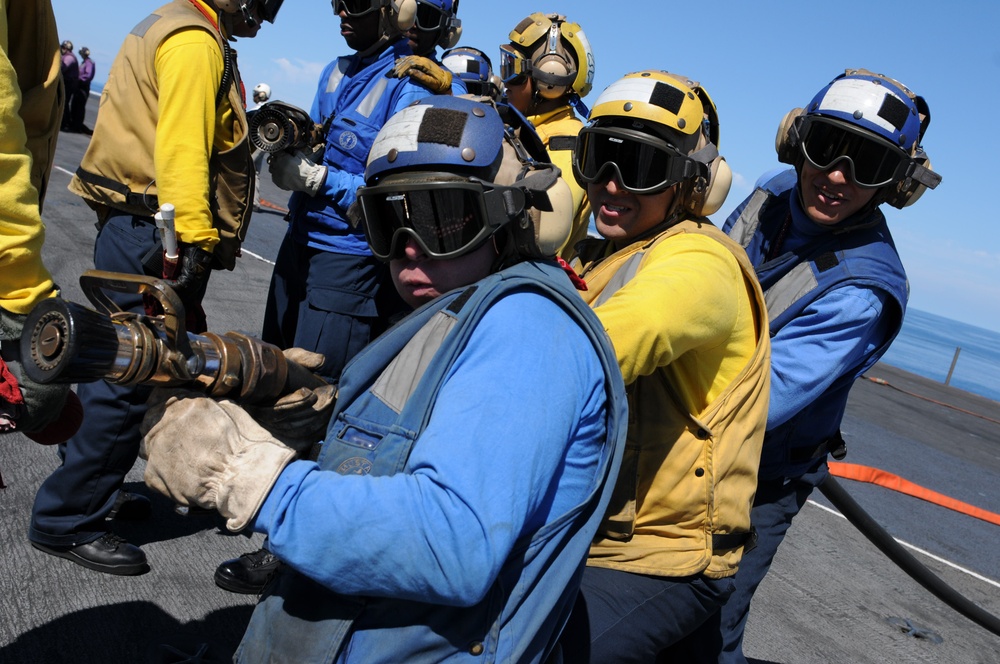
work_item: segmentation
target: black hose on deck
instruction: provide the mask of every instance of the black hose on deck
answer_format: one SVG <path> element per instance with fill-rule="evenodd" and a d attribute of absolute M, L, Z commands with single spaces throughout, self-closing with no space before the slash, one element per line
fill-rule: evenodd
<path fill-rule="evenodd" d="M 1000 637 L 1000 619 L 972 602 L 943 581 L 905 549 L 860 506 L 832 476 L 828 476 L 818 487 L 830 501 L 858 530 L 893 562 L 908 575 L 943 602 L 969 619 Z"/>

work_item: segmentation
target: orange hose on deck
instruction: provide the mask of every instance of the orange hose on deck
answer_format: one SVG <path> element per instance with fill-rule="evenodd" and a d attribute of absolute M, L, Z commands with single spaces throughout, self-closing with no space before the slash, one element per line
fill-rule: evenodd
<path fill-rule="evenodd" d="M 915 497 L 1000 526 L 1000 515 L 936 492 L 916 484 L 892 473 L 879 469 L 856 464 L 838 462 L 830 460 L 828 464 L 830 473 L 836 477 L 869 483 L 891 489 L 901 493 Z"/>

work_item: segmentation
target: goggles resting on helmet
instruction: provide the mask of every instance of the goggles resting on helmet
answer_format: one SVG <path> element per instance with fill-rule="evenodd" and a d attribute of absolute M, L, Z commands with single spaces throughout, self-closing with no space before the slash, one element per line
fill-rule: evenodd
<path fill-rule="evenodd" d="M 525 209 L 524 192 L 514 187 L 505 187 L 475 179 L 455 179 L 454 174 L 421 174 L 420 180 L 387 183 L 359 188 L 357 197 L 361 207 L 363 226 L 373 255 L 380 260 L 386 261 L 403 256 L 406 238 L 412 238 L 431 259 L 447 259 L 461 256 L 477 247 Z"/>
<path fill-rule="evenodd" d="M 621 128 L 586 126 L 579 133 L 573 159 L 573 169 L 578 180 L 585 184 L 605 181 L 613 175 L 626 190 L 638 194 L 652 194 L 661 192 L 676 184 L 695 177 L 706 167 L 677 150 L 665 141 L 641 132 Z"/>
<path fill-rule="evenodd" d="M 378 9 L 380 5 L 379 0 L 333 0 L 334 12 L 338 14 L 343 10 L 348 17 L 360 17 Z"/>
<path fill-rule="evenodd" d="M 848 123 L 833 119 L 814 116 L 803 116 L 793 127 L 803 156 L 810 165 L 822 171 L 828 170 L 841 160 L 849 162 L 852 179 L 861 188 L 879 188 L 901 180 L 907 176 L 912 160 L 905 151 L 882 138 Z"/>

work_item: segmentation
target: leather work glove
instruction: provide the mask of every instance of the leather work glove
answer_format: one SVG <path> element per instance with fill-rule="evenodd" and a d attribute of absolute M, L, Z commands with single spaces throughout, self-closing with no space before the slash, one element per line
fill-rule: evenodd
<path fill-rule="evenodd" d="M 229 400 L 217 401 L 190 391 L 156 390 L 140 429 L 143 435 L 140 454 L 147 462 L 144 478 L 147 486 L 169 497 L 178 504 L 218 510 L 227 520 L 227 528 L 235 533 L 242 530 L 253 520 L 281 472 L 296 456 L 296 450 L 282 443 L 257 423 L 240 406 Z"/>
<path fill-rule="evenodd" d="M 397 59 L 393 68 L 387 76 L 397 78 L 408 76 L 414 81 L 436 94 L 450 94 L 453 76 L 450 71 L 426 57 L 413 55 L 409 55 Z"/>
<path fill-rule="evenodd" d="M 320 189 L 325 182 L 327 171 L 326 166 L 315 163 L 302 151 L 297 151 L 293 154 L 286 152 L 279 152 L 272 155 L 269 160 L 269 171 L 276 186 L 287 191 L 299 191 L 314 196 Z"/>
<path fill-rule="evenodd" d="M 304 449 L 324 439 L 337 398 L 337 386 L 328 384 L 317 388 L 303 387 L 281 397 L 272 405 L 257 405 L 245 407 L 254 419 L 278 439 L 297 449 Z M 282 351 L 286 359 L 314 372 L 320 369 L 325 361 L 325 357 L 321 354 L 312 352 L 299 348 L 291 348 Z"/>
<path fill-rule="evenodd" d="M 30 379 L 23 370 L 19 356 L 20 339 L 27 316 L 23 314 L 14 314 L 0 307 L 0 345 L 3 351 L 4 360 L 13 380 L 3 381 L 2 386 L 11 389 L 11 394 L 1 400 L 10 407 L 10 414 L 16 430 L 30 434 L 43 431 L 57 420 L 62 414 L 71 387 L 66 384 L 40 384 Z M 61 442 L 69 438 L 80 424 L 78 419 L 74 426 L 62 440 L 44 441 L 39 442 Z M 16 390 L 20 392 L 21 399 L 17 398 Z"/>
<path fill-rule="evenodd" d="M 178 261 L 176 278 L 164 280 L 176 293 L 180 297 L 186 311 L 193 311 L 200 306 L 210 274 L 213 257 L 212 253 L 192 244 L 183 243 L 178 245 Z"/>

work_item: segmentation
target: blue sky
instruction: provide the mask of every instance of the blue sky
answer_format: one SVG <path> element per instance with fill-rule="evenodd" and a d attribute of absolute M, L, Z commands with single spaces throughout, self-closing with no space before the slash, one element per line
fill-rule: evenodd
<path fill-rule="evenodd" d="M 910 280 L 911 307 L 1000 332 L 1000 230 L 990 191 L 1000 191 L 1000 182 L 993 179 L 993 159 L 1000 155 L 1000 44 L 995 37 L 1000 21 L 1000 3 L 963 0 L 949 3 L 928 0 L 818 3 L 732 0 L 677 5 L 655 0 L 633 0 L 614 3 L 589 0 L 462 0 L 459 14 L 464 23 L 461 44 L 480 48 L 493 58 L 512 27 L 533 11 L 560 12 L 581 25 L 593 48 L 596 64 L 594 91 L 584 101 L 592 103 L 602 89 L 629 71 L 654 68 L 682 74 L 701 82 L 719 107 L 722 151 L 734 171 L 734 183 L 726 203 L 713 220 L 720 222 L 748 194 L 760 173 L 778 166 L 774 150 L 775 129 L 788 110 L 805 105 L 820 88 L 846 68 L 864 67 L 898 79 L 928 100 L 932 118 L 924 143 L 935 170 L 943 175 L 943 183 L 906 210 L 885 209 Z M 240 68 L 247 87 L 267 81 L 275 98 L 309 108 L 322 66 L 347 50 L 328 0 L 285 0 L 275 25 L 266 25 L 256 39 L 237 43 Z M 98 3 L 52 0 L 62 38 L 90 48 L 97 67 L 97 80 L 102 83 L 124 36 L 149 11 L 164 3 L 159 0 L 102 0 Z"/>

